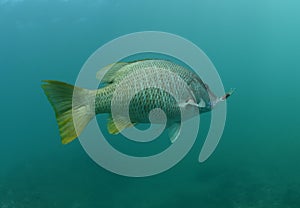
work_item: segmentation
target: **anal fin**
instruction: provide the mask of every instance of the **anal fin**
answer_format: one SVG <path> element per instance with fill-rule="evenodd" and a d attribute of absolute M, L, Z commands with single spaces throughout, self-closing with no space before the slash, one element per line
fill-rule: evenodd
<path fill-rule="evenodd" d="M 109 116 L 107 125 L 108 131 L 111 134 L 117 134 L 126 128 L 127 128 L 131 127 L 135 125 L 135 123 L 132 123 L 126 119 L 122 117 L 120 117 L 112 118 L 112 117 L 111 113 Z"/>

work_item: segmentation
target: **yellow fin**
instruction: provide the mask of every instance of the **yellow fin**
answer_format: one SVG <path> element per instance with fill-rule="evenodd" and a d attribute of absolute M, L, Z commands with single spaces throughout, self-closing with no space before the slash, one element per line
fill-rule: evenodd
<path fill-rule="evenodd" d="M 74 86 L 69 84 L 57 81 L 49 80 L 44 80 L 42 86 L 45 93 L 55 112 L 56 118 L 58 125 L 62 144 L 66 144 L 74 140 L 83 130 L 92 118 L 94 116 L 88 110 L 87 104 L 88 105 L 89 90 L 84 89 L 76 87 L 77 91 L 77 95 L 72 108 Z M 77 126 L 76 130 L 74 124 L 73 116 L 78 119 Z"/>
<path fill-rule="evenodd" d="M 113 119 L 111 115 L 110 115 L 108 119 L 108 125 L 107 123 L 108 132 L 111 134 L 117 134 L 126 128 L 127 128 L 131 127 L 135 125 L 135 123 L 132 123 L 126 119 L 121 117 L 117 117 Z"/>

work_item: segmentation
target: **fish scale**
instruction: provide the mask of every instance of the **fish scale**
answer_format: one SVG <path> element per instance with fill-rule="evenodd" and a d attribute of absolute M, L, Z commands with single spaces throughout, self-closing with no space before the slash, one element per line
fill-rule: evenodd
<path fill-rule="evenodd" d="M 181 86 L 177 86 L 176 80 L 172 77 L 163 81 L 159 73 L 155 73 L 156 69 L 164 69 L 176 74 L 188 85 L 195 96 L 196 102 L 202 99 L 207 103 L 209 103 L 209 97 L 205 89 L 206 89 L 204 84 L 196 74 L 189 70 L 181 66 L 165 60 L 146 60 L 144 61 L 140 61 L 128 64 L 123 67 L 116 73 L 114 82 L 99 90 L 98 88 L 95 103 L 96 109 L 96 113 L 111 113 L 112 98 L 117 86 L 122 84 L 122 92 L 114 94 L 117 96 L 115 105 L 122 105 L 126 99 L 130 99 L 126 95 L 128 91 L 133 90 L 132 87 L 136 89 L 144 86 L 150 83 L 156 82 L 160 82 L 165 89 L 175 88 L 176 94 L 180 94 Z M 139 92 L 131 99 L 129 107 L 130 117 L 132 122 L 141 123 L 148 123 L 150 119 L 148 119 L 150 111 L 156 108 L 162 109 L 166 114 L 168 119 L 171 119 L 175 121 L 180 121 L 180 109 L 174 97 L 162 89 L 148 88 Z M 128 83 L 121 82 L 126 76 L 130 82 Z M 142 69 L 146 69 L 147 73 L 143 73 Z M 200 91 L 197 89 L 204 89 L 204 90 Z"/>

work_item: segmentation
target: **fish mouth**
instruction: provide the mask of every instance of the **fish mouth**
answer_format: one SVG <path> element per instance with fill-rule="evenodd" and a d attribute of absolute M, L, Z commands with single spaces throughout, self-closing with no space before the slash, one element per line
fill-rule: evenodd
<path fill-rule="evenodd" d="M 209 104 L 211 105 L 211 109 L 212 109 L 220 102 L 222 102 L 226 100 L 234 93 L 235 89 L 236 88 L 232 88 L 226 93 L 224 93 L 226 94 L 220 97 L 216 97 L 209 89 L 210 93 L 209 91 L 210 100 L 211 100 Z"/>

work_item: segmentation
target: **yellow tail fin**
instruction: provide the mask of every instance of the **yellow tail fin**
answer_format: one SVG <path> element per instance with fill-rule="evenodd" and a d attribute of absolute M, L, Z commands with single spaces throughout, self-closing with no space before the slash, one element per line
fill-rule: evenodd
<path fill-rule="evenodd" d="M 94 116 L 94 112 L 92 112 L 89 100 L 91 93 L 92 92 L 86 89 L 75 87 L 72 85 L 63 82 L 48 80 L 44 80 L 42 86 L 45 93 L 55 112 L 56 118 L 58 125 L 62 143 L 66 144 L 74 140 L 83 130 L 92 118 Z M 76 88 L 76 100 L 73 99 L 73 92 L 75 88 Z M 75 130 L 73 118 L 76 118 L 76 128 Z"/>

